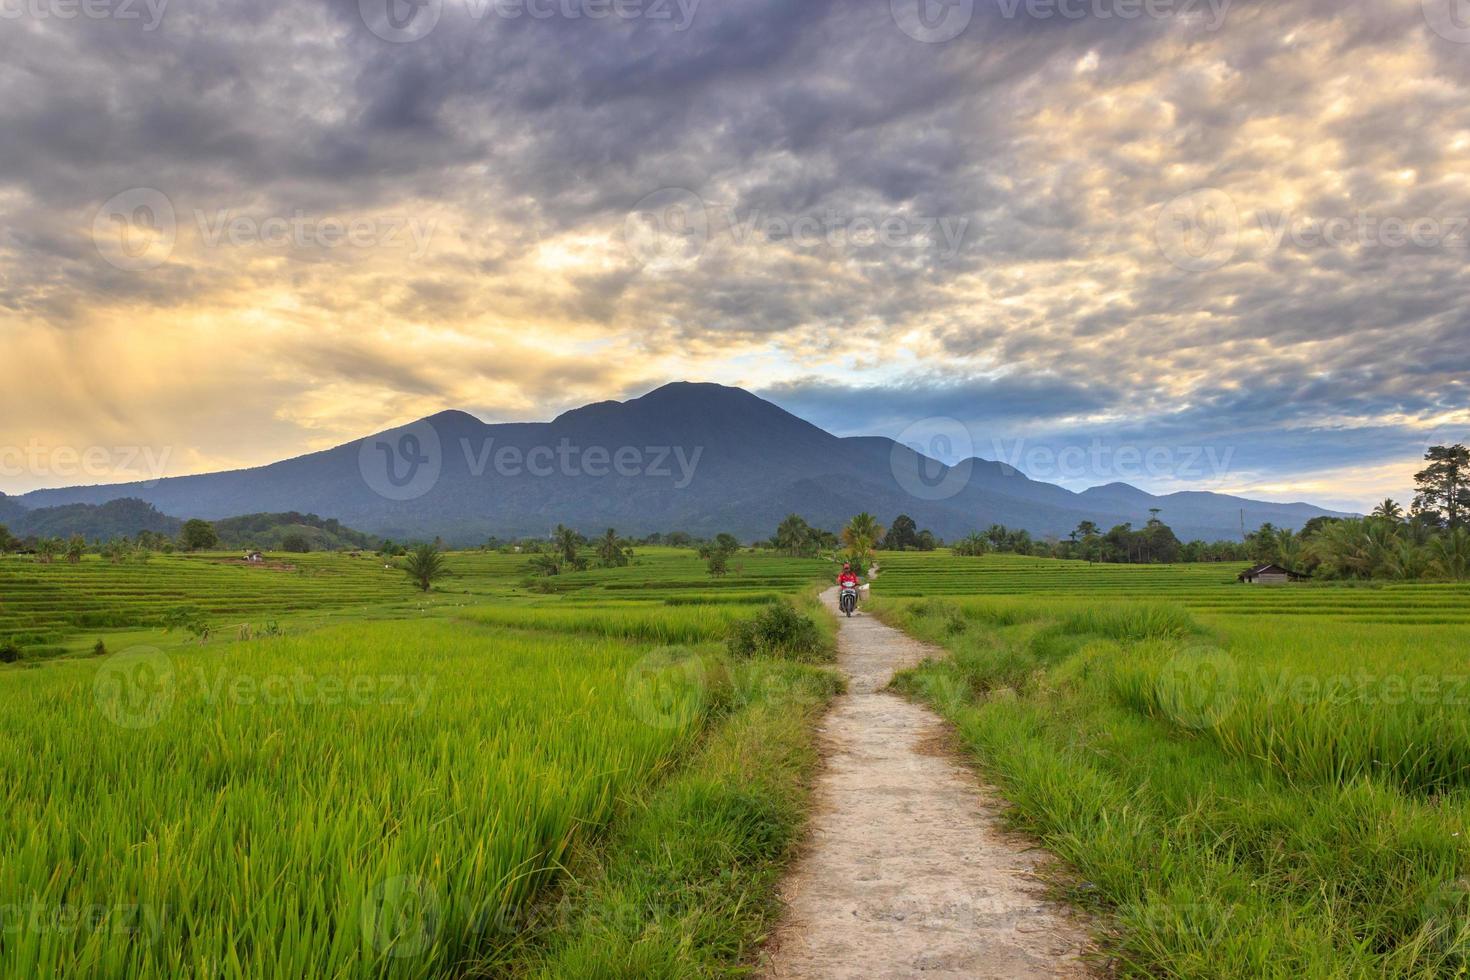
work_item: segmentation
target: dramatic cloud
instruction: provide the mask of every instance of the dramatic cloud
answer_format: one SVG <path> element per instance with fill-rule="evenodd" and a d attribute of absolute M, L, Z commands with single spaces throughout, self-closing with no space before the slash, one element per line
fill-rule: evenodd
<path fill-rule="evenodd" d="M 453 406 L 493 419 L 535 418 L 679 377 L 744 384 L 836 431 L 919 437 L 961 426 L 974 451 L 1073 486 L 1126 478 L 1152 489 L 1218 488 L 1360 506 L 1387 493 L 1403 497 L 1427 439 L 1470 433 L 1470 314 L 1462 300 L 1470 240 L 1470 31 L 1457 30 L 1451 0 L 1151 0 L 979 0 L 947 5 L 918 0 L 427 0 L 69 3 L 0 4 L 0 327 L 8 368 L 0 446 L 167 448 L 171 473 L 265 462 Z M 1174 460 L 1137 473 L 1095 459 L 1097 442 Z M 37 467 L 0 477 L 7 491 L 74 482 Z M 1206 448 L 1227 461 L 1202 474 L 1178 461 Z"/>

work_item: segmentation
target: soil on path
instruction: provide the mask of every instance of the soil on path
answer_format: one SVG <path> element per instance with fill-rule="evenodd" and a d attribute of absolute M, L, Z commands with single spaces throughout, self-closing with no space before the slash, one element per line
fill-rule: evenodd
<path fill-rule="evenodd" d="M 821 738 L 825 765 L 814 792 L 814 811 L 805 851 L 783 889 L 788 913 L 763 954 L 762 975 L 773 980 L 832 978 L 1082 978 L 1096 975 L 1081 958 L 1090 945 L 1084 924 L 1048 899 L 1038 873 L 1049 857 L 1001 826 L 1002 800 L 949 754 L 952 732 L 936 713 L 885 690 L 895 671 L 943 654 L 860 612 L 840 620 L 839 665 L 849 678 L 849 690 L 827 715 Z M 835 607 L 835 589 L 823 598 Z"/>

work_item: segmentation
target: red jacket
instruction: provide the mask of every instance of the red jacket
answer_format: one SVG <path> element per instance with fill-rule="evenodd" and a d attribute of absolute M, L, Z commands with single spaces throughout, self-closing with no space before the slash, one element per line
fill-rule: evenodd
<path fill-rule="evenodd" d="M 854 572 L 846 572 L 839 575 L 838 583 L 840 587 L 856 587 L 859 583 L 859 578 Z"/>

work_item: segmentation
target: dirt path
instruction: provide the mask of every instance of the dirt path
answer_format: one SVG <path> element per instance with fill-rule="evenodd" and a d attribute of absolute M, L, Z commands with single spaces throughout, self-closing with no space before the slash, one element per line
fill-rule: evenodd
<path fill-rule="evenodd" d="M 765 952 L 762 974 L 771 980 L 916 977 L 995 978 L 1094 976 L 1079 958 L 1088 941 L 1084 927 L 1048 901 L 1035 873 L 1045 858 L 999 825 L 1000 801 L 945 751 L 950 733 L 945 723 L 931 711 L 884 690 L 895 671 L 941 653 L 861 613 L 840 623 L 839 661 L 851 687 L 828 714 L 822 736 L 826 766 L 816 786 L 813 822 L 805 852 L 784 888 L 788 914 Z M 835 608 L 835 589 L 824 597 Z"/>

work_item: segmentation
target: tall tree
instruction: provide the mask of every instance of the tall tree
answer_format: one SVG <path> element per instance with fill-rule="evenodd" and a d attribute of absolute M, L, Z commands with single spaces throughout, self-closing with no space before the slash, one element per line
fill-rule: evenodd
<path fill-rule="evenodd" d="M 1452 446 L 1434 446 L 1425 453 L 1425 460 L 1429 465 L 1415 475 L 1416 487 L 1415 510 L 1420 514 L 1432 517 L 1441 526 L 1452 528 L 1463 527 L 1466 521 L 1466 509 L 1470 502 L 1470 489 L 1466 483 L 1470 478 L 1470 449 L 1463 445 L 1457 444 Z"/>
<path fill-rule="evenodd" d="M 182 529 L 181 536 L 183 547 L 187 550 L 209 550 L 219 546 L 219 538 L 214 526 L 210 522 L 200 519 L 191 519 L 185 523 Z"/>
<path fill-rule="evenodd" d="M 918 542 L 918 529 L 916 523 L 909 515 L 901 514 L 894 519 L 882 541 L 883 550 L 900 551 L 917 548 Z"/>

